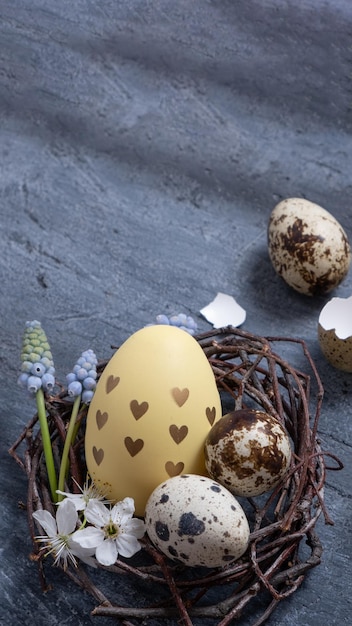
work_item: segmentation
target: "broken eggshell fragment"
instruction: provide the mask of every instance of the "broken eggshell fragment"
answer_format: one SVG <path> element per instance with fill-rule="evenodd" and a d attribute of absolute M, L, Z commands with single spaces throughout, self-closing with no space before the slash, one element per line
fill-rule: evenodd
<path fill-rule="evenodd" d="M 323 353 L 327 360 L 336 368 L 348 372 L 352 372 L 352 295 L 348 298 L 334 297 L 322 309 L 319 317 L 318 328 L 318 337 L 320 346 Z"/>
<path fill-rule="evenodd" d="M 270 258 L 275 270 L 285 281 L 289 285 L 298 292 L 308 295 L 324 294 L 329 292 L 342 282 L 348 271 L 351 260 L 351 250 L 346 233 L 333 215 L 317 204 L 301 198 L 289 198 L 276 205 L 271 214 L 268 226 L 268 249 Z"/>
<path fill-rule="evenodd" d="M 232 296 L 219 292 L 212 302 L 211 302 L 199 311 L 210 323 L 212 323 L 214 328 L 220 328 L 225 326 L 229 326 L 237 327 L 243 324 L 246 318 L 246 312 Z"/>

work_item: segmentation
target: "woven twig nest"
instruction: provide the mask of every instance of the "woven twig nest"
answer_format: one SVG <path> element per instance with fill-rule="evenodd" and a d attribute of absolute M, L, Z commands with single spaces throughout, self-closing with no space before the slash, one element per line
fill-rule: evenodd
<path fill-rule="evenodd" d="M 263 624 L 281 600 L 293 594 L 301 584 L 308 571 L 320 564 L 322 548 L 315 526 L 322 512 L 326 523 L 331 524 L 324 502 L 324 487 L 326 472 L 325 456 L 333 457 L 335 464 L 329 469 L 339 469 L 342 463 L 332 454 L 321 450 L 317 436 L 317 430 L 323 395 L 323 388 L 315 366 L 304 342 L 296 339 L 264 338 L 230 327 L 198 335 L 197 339 L 212 367 L 223 404 L 223 413 L 246 407 L 263 410 L 281 421 L 289 433 L 293 450 L 291 467 L 282 484 L 269 493 L 254 499 L 240 499 L 246 512 L 251 531 L 248 549 L 238 561 L 223 569 L 192 569 L 170 561 L 156 550 L 146 538 L 143 542 L 143 550 L 129 561 L 119 559 L 113 567 L 96 569 L 69 565 L 65 571 L 72 580 L 91 594 L 97 604 L 92 615 L 109 616 L 127 625 L 142 623 L 181 619 L 183 624 L 208 624 L 222 626 L 235 622 L 252 626 Z M 37 416 L 34 417 L 9 451 L 28 475 L 27 513 L 33 544 L 33 560 L 37 560 L 43 589 L 47 587 L 43 560 L 36 541 L 32 512 L 41 507 L 53 512 L 43 457 L 40 431 L 36 428 Z M 47 398 L 46 404 L 54 450 L 59 461 L 72 406 L 63 393 Z M 83 409 L 78 417 L 81 423 L 79 434 L 70 454 L 71 473 L 76 481 L 82 485 L 86 475 L 84 452 L 85 413 Z M 300 369 L 293 367 L 274 350 L 273 346 L 288 348 L 290 353 L 298 348 Z M 123 606 L 115 591 L 122 585 L 110 585 L 109 581 L 123 576 L 123 589 L 133 589 L 125 594 L 124 601 L 131 597 L 130 606 Z M 25 449 L 21 457 L 18 449 L 24 442 Z M 72 492 L 76 488 L 73 481 L 69 486 Z M 100 364 L 100 372 L 105 368 L 105 362 Z"/>

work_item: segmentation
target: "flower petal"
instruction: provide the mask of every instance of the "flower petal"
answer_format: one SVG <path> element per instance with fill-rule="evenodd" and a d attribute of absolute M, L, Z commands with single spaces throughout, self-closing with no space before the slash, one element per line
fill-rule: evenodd
<path fill-rule="evenodd" d="M 141 550 L 141 546 L 136 537 L 132 535 L 120 534 L 116 541 L 118 551 L 121 556 L 129 558 L 133 556 L 137 552 Z"/>
<path fill-rule="evenodd" d="M 112 565 L 116 562 L 118 555 L 116 541 L 107 539 L 103 541 L 96 549 L 96 557 L 99 562 L 103 565 L 107 566 Z"/>
<path fill-rule="evenodd" d="M 124 524 L 123 529 L 124 533 L 128 534 L 129 535 L 133 535 L 139 539 L 143 537 L 146 531 L 145 524 L 141 519 L 135 518 L 133 518 L 129 520 Z"/>
<path fill-rule="evenodd" d="M 85 549 L 94 549 L 101 544 L 104 540 L 104 532 L 96 527 L 89 526 L 83 529 L 75 531 L 71 537 L 72 542 L 76 543 L 80 546 Z"/>
<path fill-rule="evenodd" d="M 42 527 L 46 533 L 49 537 L 53 537 L 57 535 L 57 527 L 56 522 L 54 518 L 49 511 L 45 510 L 38 510 L 33 513 L 33 517 Z"/>
<path fill-rule="evenodd" d="M 71 499 L 65 498 L 58 506 L 56 517 L 58 530 L 58 535 L 68 535 L 72 533 L 76 528 L 77 521 L 78 517 L 77 513 L 76 508 Z"/>
<path fill-rule="evenodd" d="M 134 499 L 130 497 L 126 497 L 122 502 L 122 503 L 125 513 L 132 515 L 134 514 L 135 508 Z"/>
<path fill-rule="evenodd" d="M 95 547 L 91 548 L 85 548 L 80 545 L 74 541 L 70 540 L 69 546 L 71 553 L 85 563 L 93 567 L 97 567 L 96 561 L 93 557 L 95 551 Z"/>
<path fill-rule="evenodd" d="M 82 494 L 73 494 L 69 492 L 65 492 L 57 489 L 56 493 L 63 495 L 74 503 L 75 507 L 77 511 L 81 511 L 84 510 L 85 506 L 85 502 Z M 60 507 L 61 503 L 59 503 Z"/>
<path fill-rule="evenodd" d="M 126 522 L 130 520 L 134 513 L 135 508 L 134 505 L 134 499 L 127 497 L 125 499 L 115 504 L 111 510 L 110 514 L 112 519 L 113 523 L 123 526 Z"/>
<path fill-rule="evenodd" d="M 85 510 L 85 514 L 87 521 L 91 523 L 100 528 L 104 526 L 109 522 L 110 518 L 110 512 L 105 506 L 102 502 L 95 500 L 90 500 Z"/>

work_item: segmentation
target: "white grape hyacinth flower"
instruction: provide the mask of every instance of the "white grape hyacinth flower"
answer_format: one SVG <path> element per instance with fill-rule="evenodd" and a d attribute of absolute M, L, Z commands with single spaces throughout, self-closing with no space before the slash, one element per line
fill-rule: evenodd
<path fill-rule="evenodd" d="M 119 556 L 130 558 L 141 549 L 141 545 L 138 540 L 144 536 L 145 532 L 145 525 L 143 521 L 133 517 L 135 507 L 134 506 L 134 499 L 126 497 L 123 501 L 117 503 L 111 508 L 106 507 L 102 502 L 95 500 L 90 500 L 85 510 L 85 516 L 88 523 L 92 525 L 79 530 L 73 535 L 74 541 L 78 543 L 82 548 L 90 550 L 94 549 L 96 558 L 99 563 L 105 566 L 109 566 L 114 564 Z"/>
<path fill-rule="evenodd" d="M 66 498 L 59 504 L 57 511 L 56 520 L 48 510 L 38 510 L 33 513 L 33 517 L 45 531 L 46 535 L 37 536 L 36 540 L 44 544 L 47 548 L 47 554 L 52 554 L 54 557 L 54 564 L 58 565 L 62 560 L 63 568 L 66 569 L 70 561 L 76 568 L 77 564 L 76 557 L 95 568 L 96 564 L 92 556 L 95 550 L 84 548 L 74 541 L 73 536 L 77 528 L 78 516 L 75 504 L 70 500 Z"/>

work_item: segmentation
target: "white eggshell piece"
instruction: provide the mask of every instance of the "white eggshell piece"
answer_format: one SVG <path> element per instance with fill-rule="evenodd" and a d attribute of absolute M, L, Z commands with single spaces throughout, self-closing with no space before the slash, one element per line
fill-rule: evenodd
<path fill-rule="evenodd" d="M 268 247 L 269 255 L 275 270 L 285 281 L 289 285 L 297 291 L 307 295 L 323 294 L 332 290 L 341 282 L 348 272 L 351 260 L 351 250 L 346 233 L 333 215 L 318 205 L 307 200 L 299 198 L 290 198 L 279 203 L 271 213 L 268 226 Z"/>
<path fill-rule="evenodd" d="M 266 492 L 278 485 L 288 470 L 291 459 L 291 447 L 289 438 L 285 429 L 277 419 L 265 412 L 246 409 L 242 409 L 225 415 L 213 426 L 206 440 L 205 447 L 206 466 L 210 476 L 230 490 L 234 495 L 246 497 L 254 497 Z"/>
<path fill-rule="evenodd" d="M 212 369 L 201 347 L 194 337 L 177 327 L 164 325 L 154 325 L 142 329 L 131 335 L 112 357 L 102 373 L 88 411 L 85 441 L 85 452 L 88 471 L 92 479 L 111 501 L 117 501 L 127 497 L 134 498 L 136 515 L 143 515 L 147 499 L 154 488 L 164 480 L 182 473 L 206 474 L 204 455 L 204 442 L 211 426 L 222 414 L 220 398 Z"/>
<path fill-rule="evenodd" d="M 322 351 L 327 360 L 335 367 L 346 372 L 352 372 L 352 295 L 348 298 L 332 298 L 323 308 L 319 316 L 318 329 L 318 333 L 319 343 Z"/>
<path fill-rule="evenodd" d="M 348 298 L 344 298 L 334 297 L 324 306 L 320 313 L 319 320 L 320 325 L 326 330 L 335 330 L 336 336 L 341 339 L 345 339 L 352 336 L 352 295 Z"/>
<path fill-rule="evenodd" d="M 234 496 L 225 488 L 208 477 L 184 474 L 167 480 L 153 491 L 146 505 L 145 518 L 147 533 L 156 547 L 167 556 L 182 562 L 188 566 L 223 567 L 241 557 L 247 548 L 250 531 L 247 519 L 242 508 Z"/>
<path fill-rule="evenodd" d="M 210 323 L 212 323 L 214 328 L 219 328 L 230 325 L 234 327 L 237 327 L 243 324 L 246 318 L 246 312 L 232 296 L 219 292 L 213 301 L 199 311 Z"/>

